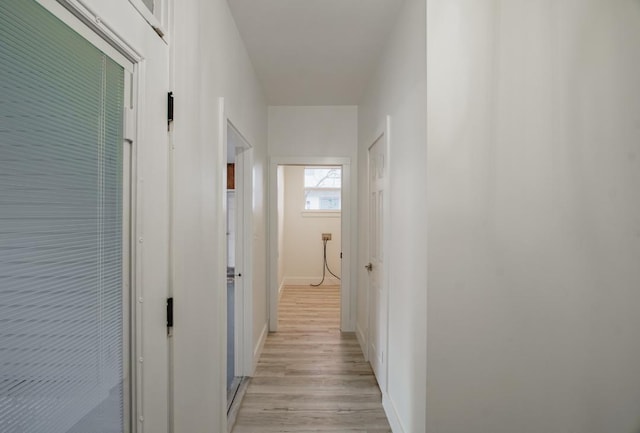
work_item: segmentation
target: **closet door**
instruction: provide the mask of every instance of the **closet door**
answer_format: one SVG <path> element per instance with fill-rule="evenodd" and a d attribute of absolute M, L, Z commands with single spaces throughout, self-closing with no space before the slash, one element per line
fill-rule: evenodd
<path fill-rule="evenodd" d="M 0 5 L 0 193 L 0 432 L 52 433 L 129 432 L 129 330 L 126 292 L 128 245 L 123 236 L 128 232 L 128 219 L 123 211 L 123 120 L 124 68 L 32 0 L 1 0 Z"/>

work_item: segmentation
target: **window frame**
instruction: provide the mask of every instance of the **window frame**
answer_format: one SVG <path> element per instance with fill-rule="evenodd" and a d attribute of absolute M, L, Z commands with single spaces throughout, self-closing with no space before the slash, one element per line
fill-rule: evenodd
<path fill-rule="evenodd" d="M 342 193 L 343 171 L 341 166 L 304 166 L 303 184 L 302 213 L 303 216 L 340 216 L 342 209 Z M 340 174 L 340 187 L 321 187 L 317 186 L 313 187 L 308 187 L 304 184 L 306 176 L 306 169 L 337 169 Z M 337 191 L 340 195 L 340 207 L 336 209 L 307 209 L 306 204 L 306 198 L 308 190 L 317 191 Z"/>

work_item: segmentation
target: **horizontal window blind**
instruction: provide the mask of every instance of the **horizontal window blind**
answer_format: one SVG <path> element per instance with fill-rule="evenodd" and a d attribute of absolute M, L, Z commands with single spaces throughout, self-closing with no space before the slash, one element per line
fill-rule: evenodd
<path fill-rule="evenodd" d="M 0 8 L 0 431 L 7 433 L 103 433 L 124 431 L 124 388 L 123 317 L 122 168 L 124 72 L 122 67 L 76 33 L 33 0 L 1 0 Z"/>

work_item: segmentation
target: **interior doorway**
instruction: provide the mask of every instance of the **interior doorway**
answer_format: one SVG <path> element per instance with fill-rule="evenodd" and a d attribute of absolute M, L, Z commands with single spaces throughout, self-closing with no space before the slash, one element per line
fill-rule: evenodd
<path fill-rule="evenodd" d="M 270 222 L 270 276 L 269 329 L 272 333 L 278 330 L 278 305 L 285 286 L 314 289 L 331 286 L 339 288 L 340 308 L 337 318 L 340 330 L 351 331 L 352 313 L 352 298 L 350 276 L 350 234 L 351 214 L 349 205 L 350 199 L 350 166 L 348 158 L 272 158 L 270 169 Z"/>
<path fill-rule="evenodd" d="M 226 376 L 227 412 L 229 412 L 237 396 L 244 378 L 249 375 L 252 362 L 246 348 L 251 352 L 252 335 L 248 334 L 252 327 L 251 322 L 252 314 L 250 305 L 252 285 L 251 280 L 251 215 L 250 208 L 252 191 L 251 172 L 251 146 L 234 125 L 226 118 L 225 130 L 226 150 L 226 189 L 224 194 L 226 214 L 226 330 Z"/>
<path fill-rule="evenodd" d="M 289 290 L 296 288 L 301 296 L 305 294 L 322 297 L 322 293 L 335 295 L 336 290 L 340 292 L 342 267 L 341 263 L 342 245 L 341 239 L 342 199 L 342 167 L 338 165 L 279 165 L 277 177 L 277 223 L 278 227 L 277 262 L 278 300 L 280 300 L 285 289 Z M 339 328 L 340 313 L 338 309 L 333 320 Z M 307 317 L 306 320 L 315 321 L 316 317 Z"/>

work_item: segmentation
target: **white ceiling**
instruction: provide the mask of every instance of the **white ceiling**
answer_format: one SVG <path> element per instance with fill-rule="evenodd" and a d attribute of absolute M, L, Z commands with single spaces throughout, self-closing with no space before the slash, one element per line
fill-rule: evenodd
<path fill-rule="evenodd" d="M 373 67 L 385 42 L 403 0 L 228 0 L 232 11 L 270 105 L 354 105 L 358 104 Z"/>

